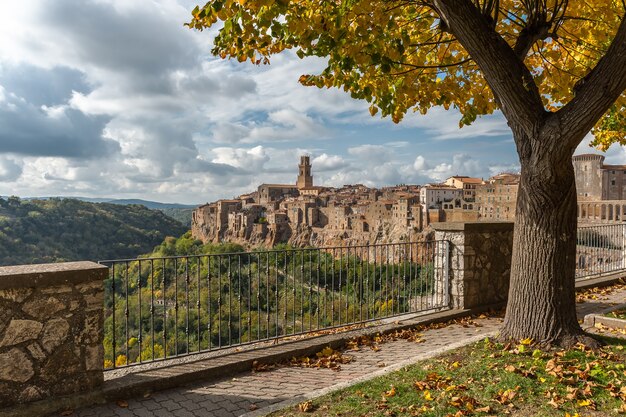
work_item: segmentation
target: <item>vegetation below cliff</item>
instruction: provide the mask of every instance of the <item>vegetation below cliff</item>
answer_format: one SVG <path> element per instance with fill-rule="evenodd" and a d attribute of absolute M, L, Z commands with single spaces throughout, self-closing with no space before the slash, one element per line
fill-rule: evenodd
<path fill-rule="evenodd" d="M 93 203 L 70 199 L 55 199 L 23 201 L 16 197 L 5 199 L 0 198 L 0 265 L 9 265 L 80 260 L 97 260 L 117 258 L 134 257 L 152 250 L 168 236 L 180 236 L 189 229 L 160 211 L 149 209 L 141 205 L 120 205 L 105 203 Z"/>
<path fill-rule="evenodd" d="M 162 212 L 166 215 L 174 219 L 182 224 L 189 229 L 191 226 L 193 208 L 160 208 L 156 210 L 158 210 Z"/>
<path fill-rule="evenodd" d="M 120 262 L 109 264 L 111 274 L 105 282 L 105 368 L 155 359 L 339 326 L 350 325 L 359 321 L 378 319 L 421 309 L 434 308 L 440 298 L 434 297 L 434 267 L 431 247 L 412 244 L 411 248 L 398 244 L 370 251 L 354 248 L 326 251 L 313 248 L 299 249 L 281 243 L 271 251 L 255 250 L 245 253 L 243 246 L 231 243 L 203 244 L 188 233 L 177 239 L 169 237 L 151 253 L 134 262 Z"/>

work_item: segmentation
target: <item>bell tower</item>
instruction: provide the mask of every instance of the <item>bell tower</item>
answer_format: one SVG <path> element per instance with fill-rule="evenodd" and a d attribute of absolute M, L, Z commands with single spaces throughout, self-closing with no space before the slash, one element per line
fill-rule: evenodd
<path fill-rule="evenodd" d="M 313 178 L 311 174 L 310 156 L 301 156 L 299 167 L 299 174 L 297 180 L 297 185 L 296 183 L 298 189 L 309 188 L 313 186 Z"/>

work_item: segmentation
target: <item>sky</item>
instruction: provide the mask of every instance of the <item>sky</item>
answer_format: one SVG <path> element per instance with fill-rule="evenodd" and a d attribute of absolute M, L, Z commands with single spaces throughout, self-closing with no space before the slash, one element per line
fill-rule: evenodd
<path fill-rule="evenodd" d="M 324 69 L 323 59 L 299 59 L 291 52 L 275 56 L 268 67 L 215 58 L 210 53 L 214 29 L 198 32 L 184 27 L 196 2 L 183 0 L 24 0 L 0 2 L 0 195 L 128 198 L 194 204 L 232 197 L 255 190 L 260 183 L 295 183 L 300 154 L 311 155 L 315 185 L 335 186 L 358 183 L 373 186 L 438 182 L 452 175 L 467 175 L 486 178 L 504 171 L 519 171 L 519 163 L 510 131 L 501 113 L 483 117 L 471 126 L 458 129 L 459 113 L 436 108 L 425 115 L 409 113 L 400 124 L 368 113 L 368 103 L 354 100 L 341 90 L 304 87 L 297 82 L 299 76 Z M 607 163 L 626 163 L 626 151 L 616 145 L 607 151 Z M 586 142 L 579 147 L 579 152 L 590 152 Z"/>

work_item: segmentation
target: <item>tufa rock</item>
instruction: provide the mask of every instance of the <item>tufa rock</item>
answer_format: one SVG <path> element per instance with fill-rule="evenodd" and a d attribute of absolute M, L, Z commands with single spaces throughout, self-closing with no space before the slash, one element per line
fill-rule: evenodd
<path fill-rule="evenodd" d="M 10 381 L 23 383 L 29 380 L 34 374 L 32 363 L 28 358 L 27 355 L 17 348 L 14 348 L 6 353 L 0 355 L 0 380 Z"/>
<path fill-rule="evenodd" d="M 33 358 L 38 361 L 43 360 L 47 356 L 38 343 L 34 343 L 30 344 L 27 348 L 27 349 Z"/>
<path fill-rule="evenodd" d="M 32 300 L 26 303 L 22 308 L 22 310 L 31 316 L 41 320 L 49 319 L 51 317 L 56 313 L 65 309 L 65 305 L 60 301 L 57 298 L 51 297 L 47 298 L 40 298 Z"/>
<path fill-rule="evenodd" d="M 3 299 L 18 303 L 22 302 L 34 291 L 30 288 L 14 288 L 10 289 L 0 290 L 0 299 Z"/>
<path fill-rule="evenodd" d="M 70 326 L 66 320 L 60 318 L 51 320 L 47 323 L 40 341 L 44 349 L 49 353 L 53 351 L 57 347 L 65 342 L 69 334 Z"/>
<path fill-rule="evenodd" d="M 13 319 L 6 330 L 3 340 L 0 343 L 0 347 L 12 346 L 30 340 L 36 339 L 39 335 L 43 326 L 41 323 L 31 320 L 19 320 Z"/>
<path fill-rule="evenodd" d="M 24 403 L 29 402 L 36 401 L 42 398 L 43 396 L 41 392 L 37 387 L 33 386 L 29 386 L 23 390 L 19 396 L 19 402 Z"/>

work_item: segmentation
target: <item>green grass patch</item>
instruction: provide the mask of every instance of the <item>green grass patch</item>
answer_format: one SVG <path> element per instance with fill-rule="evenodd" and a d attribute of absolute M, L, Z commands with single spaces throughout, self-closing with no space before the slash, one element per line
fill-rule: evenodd
<path fill-rule="evenodd" d="M 605 338 L 606 345 L 602 350 L 594 352 L 582 347 L 568 351 L 556 350 L 547 352 L 534 349 L 530 343 L 513 346 L 494 343 L 490 339 L 448 353 L 440 357 L 422 362 L 303 404 L 273 413 L 271 416 L 422 416 L 426 417 L 497 416 L 503 415 L 524 416 L 581 416 L 614 416 L 626 413 L 626 339 Z"/>
<path fill-rule="evenodd" d="M 626 307 L 625 309 L 621 309 L 612 311 L 604 315 L 607 317 L 616 318 L 626 320 Z"/>

